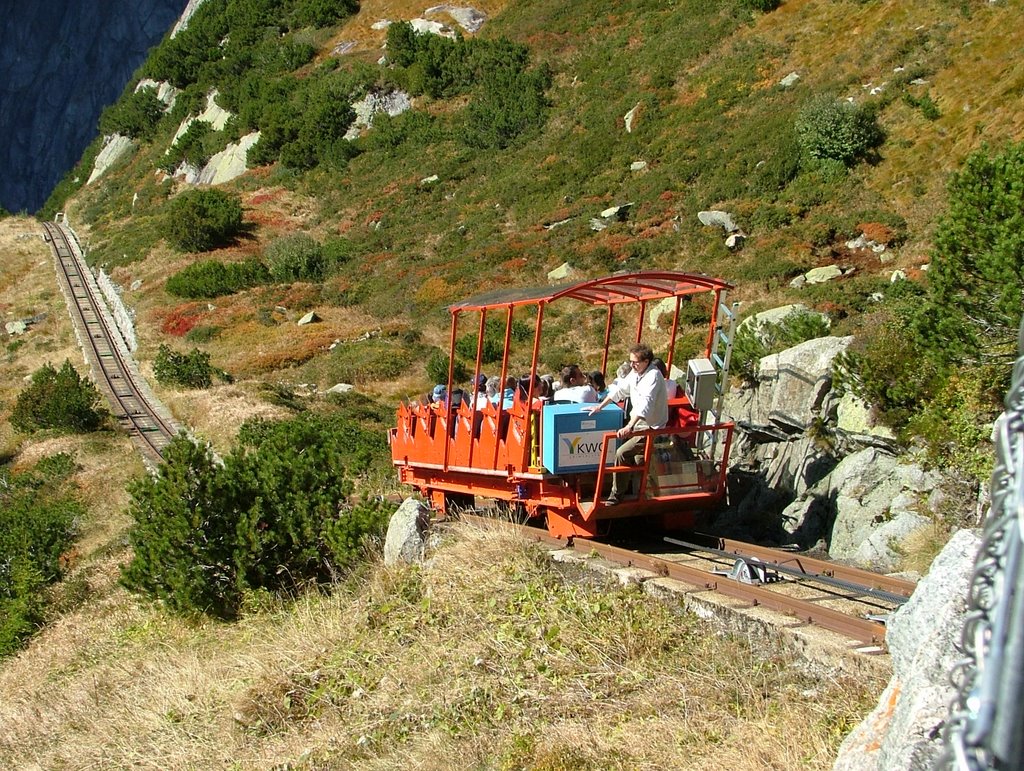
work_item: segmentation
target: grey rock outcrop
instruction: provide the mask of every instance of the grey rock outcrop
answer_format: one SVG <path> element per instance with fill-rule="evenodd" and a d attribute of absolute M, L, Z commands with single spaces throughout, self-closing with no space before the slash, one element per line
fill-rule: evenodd
<path fill-rule="evenodd" d="M 405 563 L 415 563 L 423 559 L 429 522 L 429 509 L 422 503 L 412 498 L 407 498 L 395 512 L 390 519 L 384 546 L 384 563 L 389 566 Z"/>
<path fill-rule="evenodd" d="M 626 132 L 631 133 L 632 131 L 641 109 L 641 103 L 639 102 L 625 114 L 623 119 Z"/>
<path fill-rule="evenodd" d="M 549 282 L 554 283 L 565 281 L 572 279 L 579 275 L 578 271 L 568 262 L 561 263 L 561 265 L 547 273 L 547 278 Z"/>
<path fill-rule="evenodd" d="M 875 710 L 847 736 L 840 748 L 833 771 L 887 771 L 891 769 L 929 769 L 942 751 L 940 730 L 954 693 L 949 677 L 959 657 L 956 646 L 960 640 L 969 585 L 981 539 L 975 531 L 961 530 L 953 536 L 936 559 L 910 599 L 888 622 L 886 636 L 892 660 L 893 675 Z"/>
<path fill-rule="evenodd" d="M 400 90 L 381 92 L 371 92 L 351 106 L 356 114 L 355 120 L 346 133 L 345 138 L 351 140 L 357 138 L 363 130 L 371 128 L 374 114 L 384 113 L 393 117 L 411 109 L 411 100 L 409 94 Z"/>
<path fill-rule="evenodd" d="M 795 303 L 766 310 L 743 318 L 738 325 L 738 331 L 749 328 L 756 334 L 763 325 L 779 325 L 791 316 L 799 314 L 813 314 L 821 318 L 827 327 L 831 327 L 831 322 L 827 314 L 810 310 L 807 306 L 801 303 Z M 764 335 L 758 335 L 762 342 L 766 341 Z"/>
<path fill-rule="evenodd" d="M 813 284 L 824 283 L 835 279 L 841 277 L 843 273 L 842 269 L 835 265 L 828 265 L 812 269 L 803 275 L 804 279 L 807 284 Z"/>
<path fill-rule="evenodd" d="M 884 572 L 898 569 L 900 561 L 899 547 L 911 533 L 932 525 L 926 513 L 929 509 L 929 498 L 937 488 L 938 478 L 915 465 L 900 463 L 895 456 L 875 448 L 867 448 L 846 457 L 826 476 L 809 488 L 781 512 L 781 526 L 801 544 L 809 546 L 823 538 L 827 543 L 830 556 Z"/>
<path fill-rule="evenodd" d="M 874 446 L 892 450 L 896 448 L 897 438 L 891 429 L 874 421 L 870 407 L 862 400 L 852 394 L 843 394 L 837 405 L 836 433 L 846 445 L 859 448 Z"/>
<path fill-rule="evenodd" d="M 807 341 L 782 352 L 764 357 L 759 364 L 756 386 L 730 394 L 729 413 L 745 430 L 764 432 L 779 439 L 805 431 L 827 406 L 824 398 L 831 392 L 833 362 L 836 356 L 846 350 L 853 341 L 853 337 L 824 337 Z"/>
<path fill-rule="evenodd" d="M 730 213 L 719 210 L 698 211 L 698 218 L 702 225 L 713 227 L 721 227 L 727 234 L 739 231 L 739 227 L 735 224 Z"/>
<path fill-rule="evenodd" d="M 480 10 L 470 7 L 447 5 L 438 5 L 426 9 L 423 15 L 430 15 L 440 13 L 445 13 L 464 29 L 471 34 L 480 30 L 488 16 Z"/>
<path fill-rule="evenodd" d="M 225 149 L 211 157 L 198 176 L 195 183 L 202 184 L 218 184 L 226 182 L 239 176 L 247 170 L 247 156 L 249 149 L 259 141 L 260 132 L 254 132 L 244 136 L 236 143 L 229 144 Z"/>
<path fill-rule="evenodd" d="M 785 542 L 804 538 L 799 524 L 814 511 L 796 513 L 788 509 L 783 520 L 782 511 L 799 500 L 833 470 L 838 461 L 827 435 L 834 424 L 834 398 L 832 394 L 832 367 L 835 357 L 849 346 L 853 338 L 825 337 L 803 343 L 760 360 L 754 385 L 728 393 L 725 414 L 738 424 L 730 464 L 730 499 L 734 502 L 715 522 L 720 529 L 740 537 L 753 537 L 768 541 Z M 819 524 L 809 547 L 825 527 Z M 811 510 L 817 499 L 813 498 L 803 506 Z M 785 524 L 795 518 L 797 524 Z"/>
<path fill-rule="evenodd" d="M 108 168 L 134 148 L 134 143 L 129 137 L 118 134 L 114 134 L 106 137 L 102 148 L 96 157 L 93 168 L 87 180 L 87 184 L 90 184 L 103 175 Z"/>

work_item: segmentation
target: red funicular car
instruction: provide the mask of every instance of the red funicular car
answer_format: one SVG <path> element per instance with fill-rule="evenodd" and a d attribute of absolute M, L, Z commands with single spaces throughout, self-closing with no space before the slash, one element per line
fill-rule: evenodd
<path fill-rule="evenodd" d="M 396 427 L 389 432 L 392 457 L 402 482 L 417 488 L 442 515 L 454 507 L 472 507 L 477 496 L 499 500 L 528 518 L 543 521 L 552 535 L 592 537 L 605 534 L 613 520 L 654 517 L 663 528 L 686 528 L 723 499 L 733 424 L 720 419 L 736 314 L 725 298 L 732 285 L 706 276 L 670 271 L 644 271 L 538 289 L 501 289 L 451 305 L 450 359 L 446 397 L 433 403 L 427 397 L 398 406 Z M 656 329 L 647 328 L 647 337 L 663 339 L 651 345 L 672 370 L 681 318 L 710 317 L 706 336 L 701 334 L 693 357 L 677 364 L 686 374 L 677 396 L 669 401 L 670 420 L 665 428 L 648 430 L 629 465 L 615 466 L 616 430 L 623 425 L 624 412 L 611 405 L 591 416 L 580 404 L 559 404 L 540 399 L 537 375 L 544 345 L 565 347 L 562 340 L 545 338 L 545 316 L 557 319 L 558 330 L 572 329 L 574 341 L 586 327 L 603 327 L 603 338 L 588 348 L 604 373 L 624 360 L 628 346 L 645 339 L 645 324 L 655 303 L 661 315 Z M 484 369 L 485 349 L 493 360 L 495 326 L 504 331 L 500 365 L 494 360 L 487 368 L 500 367 L 500 380 L 526 373 L 513 397 L 481 402 L 452 382 L 458 347 L 465 355 L 467 334 L 476 338 L 473 384 Z M 613 507 L 604 502 L 614 472 L 632 475 L 633 493 Z M 532 330 L 532 344 L 523 340 L 523 328 Z M 691 303 L 701 303 L 703 314 L 693 314 Z M 472 322 L 459 328 L 466 316 Z M 692 332 L 685 339 L 694 346 Z"/>

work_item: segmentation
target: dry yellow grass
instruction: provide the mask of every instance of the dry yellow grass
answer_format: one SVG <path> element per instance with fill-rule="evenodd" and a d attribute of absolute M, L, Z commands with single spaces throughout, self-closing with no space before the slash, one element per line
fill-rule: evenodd
<path fill-rule="evenodd" d="M 696 620 L 633 592 L 569 582 L 528 544 L 516 537 L 464 525 L 457 528 L 427 567 L 392 570 L 378 566 L 329 597 L 308 597 L 289 607 L 269 607 L 234 624 L 186 623 L 112 588 L 102 601 L 62 618 L 0 671 L 1 765 L 35 768 L 269 768 L 468 768 L 759 769 L 828 768 L 842 734 L 866 708 L 871 684 L 806 674 L 775 651 L 757 651 L 759 642 L 713 637 Z"/>

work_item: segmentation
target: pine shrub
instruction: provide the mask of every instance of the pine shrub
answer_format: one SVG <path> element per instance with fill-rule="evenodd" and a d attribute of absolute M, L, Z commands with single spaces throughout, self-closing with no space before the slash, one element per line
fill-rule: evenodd
<path fill-rule="evenodd" d="M 210 354 L 197 348 L 186 354 L 175 351 L 165 344 L 161 344 L 153 363 L 153 371 L 158 382 L 165 385 L 182 386 L 188 388 L 208 388 L 212 383 L 215 370 L 210 363 Z"/>
<path fill-rule="evenodd" d="M 62 454 L 43 459 L 31 471 L 14 474 L 0 468 L 0 657 L 16 650 L 45 620 L 47 609 L 46 587 L 60 579 L 62 572 L 61 557 L 72 545 L 83 510 L 80 504 L 65 492 L 64 484 L 75 467 L 71 456 Z"/>
<path fill-rule="evenodd" d="M 306 233 L 294 233 L 277 238 L 270 242 L 264 250 L 264 254 L 270 274 L 275 281 L 282 283 L 290 283 L 296 281 L 318 282 L 323 280 L 325 267 L 322 245 Z"/>
<path fill-rule="evenodd" d="M 875 111 L 869 107 L 855 105 L 826 94 L 813 99 L 799 114 L 796 120 L 795 127 L 801 148 L 806 158 L 816 161 L 834 161 L 850 167 L 872 150 L 883 142 L 884 136 L 876 121 Z"/>
<path fill-rule="evenodd" d="M 163 222 L 162 233 L 174 247 L 181 251 L 194 252 L 208 251 L 219 246 L 227 245 L 242 230 L 242 209 L 239 195 L 211 188 L 186 191 L 171 201 Z"/>
<path fill-rule="evenodd" d="M 100 408 L 100 394 L 92 382 L 80 376 L 68 359 L 59 370 L 48 363 L 32 374 L 30 385 L 18 395 L 9 419 L 12 426 L 20 431 L 31 433 L 38 430 L 53 429 L 66 432 L 83 433 L 97 430 L 105 423 L 106 412 Z"/>
<path fill-rule="evenodd" d="M 140 480 L 131 490 L 133 560 L 121 576 L 125 586 L 165 602 L 177 611 L 209 613 L 226 619 L 238 615 L 246 594 L 257 589 L 290 596 L 308 584 L 330 582 L 339 569 L 351 566 L 362 555 L 365 538 L 381 536 L 389 511 L 383 504 L 349 505 L 354 478 L 385 457 L 386 447 L 379 430 L 368 430 L 341 415 L 313 415 L 307 413 L 286 421 L 250 421 L 241 427 L 238 446 L 218 465 L 209 451 L 180 436 L 170 444 L 157 477 Z"/>
<path fill-rule="evenodd" d="M 265 265 L 258 259 L 249 259 L 239 263 L 225 263 L 218 260 L 206 260 L 194 263 L 177 272 L 168 278 L 165 287 L 168 293 L 174 296 L 190 299 L 209 299 L 235 293 L 242 290 L 269 283 L 271 279 L 271 274 Z"/>

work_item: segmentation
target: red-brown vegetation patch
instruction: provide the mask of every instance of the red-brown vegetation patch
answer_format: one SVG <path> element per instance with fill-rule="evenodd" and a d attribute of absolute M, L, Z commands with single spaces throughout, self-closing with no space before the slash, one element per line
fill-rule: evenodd
<path fill-rule="evenodd" d="M 502 271 L 511 273 L 519 271 L 525 268 L 528 263 L 527 257 L 520 257 L 507 260 L 498 267 Z"/>
<path fill-rule="evenodd" d="M 207 305 L 199 303 L 185 303 L 166 311 L 160 324 L 161 331 L 165 334 L 181 338 L 203 320 L 207 312 Z"/>
<path fill-rule="evenodd" d="M 262 227 L 284 230 L 293 228 L 294 224 L 287 216 L 278 212 L 262 210 L 249 210 L 246 214 L 246 220 Z"/>
<path fill-rule="evenodd" d="M 281 189 L 275 189 L 269 190 L 261 189 L 252 193 L 246 201 L 246 205 L 251 206 L 256 206 L 263 205 L 275 202 L 279 200 L 281 196 Z"/>
<path fill-rule="evenodd" d="M 865 238 L 880 244 L 888 245 L 892 240 L 894 236 L 893 230 L 884 224 L 876 222 L 868 222 L 864 223 L 859 223 L 856 227 L 864 234 Z"/>

